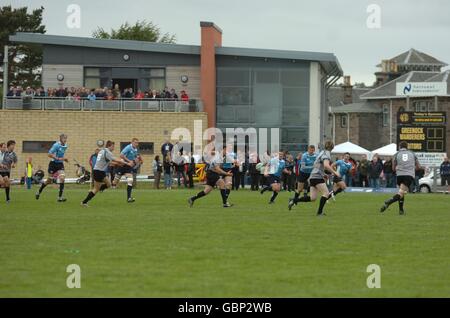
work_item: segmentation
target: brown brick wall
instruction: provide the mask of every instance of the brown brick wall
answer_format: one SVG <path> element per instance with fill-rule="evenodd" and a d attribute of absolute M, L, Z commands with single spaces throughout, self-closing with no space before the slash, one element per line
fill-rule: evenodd
<path fill-rule="evenodd" d="M 149 113 L 119 112 L 57 111 L 48 111 L 0 110 L 0 141 L 5 142 L 10 139 L 17 140 L 16 151 L 19 158 L 18 166 L 12 172 L 12 178 L 17 178 L 23 175 L 25 171 L 25 161 L 27 157 L 32 156 L 35 170 L 41 167 L 46 173 L 49 159 L 46 153 L 22 153 L 22 141 L 48 141 L 57 140 L 60 133 L 68 134 L 68 145 L 67 158 L 76 159 L 79 163 L 88 167 L 88 159 L 95 149 L 97 140 L 112 140 L 116 142 L 115 154 L 119 153 L 120 142 L 125 142 L 136 136 L 141 142 L 154 142 L 154 155 L 144 155 L 144 164 L 141 169 L 142 174 L 151 174 L 151 163 L 154 156 L 160 154 L 160 146 L 170 135 L 173 129 L 180 127 L 184 127 L 190 130 L 192 141 L 194 137 L 194 120 L 202 120 L 204 130 L 207 126 L 207 113 Z M 68 177 L 75 177 L 75 169 L 72 162 L 66 165 L 66 173 Z"/>

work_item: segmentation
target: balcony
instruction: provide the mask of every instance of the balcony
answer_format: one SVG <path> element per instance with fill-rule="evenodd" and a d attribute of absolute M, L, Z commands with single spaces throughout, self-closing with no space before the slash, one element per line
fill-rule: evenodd
<path fill-rule="evenodd" d="M 21 97 L 7 97 L 4 100 L 2 109 L 11 110 L 58 110 L 62 111 L 66 110 L 75 111 L 113 111 L 136 112 L 203 112 L 203 104 L 201 99 L 191 99 L 188 101 L 161 99 L 117 99 L 113 100 L 99 99 L 93 101 L 85 99 L 78 100 L 63 98 L 57 98 L 37 97 L 33 98 Z"/>

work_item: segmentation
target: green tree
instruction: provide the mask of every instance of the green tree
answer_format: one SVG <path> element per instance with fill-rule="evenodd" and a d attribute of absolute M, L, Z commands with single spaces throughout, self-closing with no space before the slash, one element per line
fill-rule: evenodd
<path fill-rule="evenodd" d="M 42 50 L 41 46 L 12 43 L 9 40 L 9 36 L 18 32 L 46 33 L 45 27 L 42 23 L 42 16 L 44 8 L 42 7 L 32 10 L 30 14 L 27 7 L 16 8 L 14 9 L 10 6 L 4 6 L 0 8 L 0 54 L 1 62 L 3 62 L 4 48 L 5 44 L 9 46 L 9 63 L 8 76 L 9 84 L 28 86 L 39 86 L 41 82 Z M 0 73 L 0 78 L 3 78 L 3 69 Z"/>
<path fill-rule="evenodd" d="M 134 25 L 131 25 L 127 22 L 123 24 L 117 29 L 113 29 L 109 32 L 105 31 L 103 28 L 99 27 L 92 34 L 93 38 L 105 39 L 109 39 L 132 40 L 153 42 L 170 43 L 175 43 L 176 39 L 175 35 L 171 35 L 167 33 L 162 34 L 162 33 L 159 27 L 151 22 L 148 22 L 145 20 L 141 21 L 137 21 Z"/>

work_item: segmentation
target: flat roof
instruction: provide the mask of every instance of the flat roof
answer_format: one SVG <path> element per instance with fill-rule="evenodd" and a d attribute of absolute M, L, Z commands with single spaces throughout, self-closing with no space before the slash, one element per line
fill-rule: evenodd
<path fill-rule="evenodd" d="M 14 35 L 10 35 L 9 40 L 13 42 L 44 45 L 76 46 L 81 47 L 100 48 L 137 51 L 182 54 L 200 55 L 200 51 L 201 47 L 197 45 L 173 44 L 126 40 L 108 39 L 102 39 L 44 34 L 38 33 L 33 33 L 19 32 Z M 343 72 L 338 60 L 333 53 L 314 52 L 286 50 L 262 49 L 230 47 L 216 47 L 216 54 L 226 56 L 238 56 L 264 58 L 318 61 L 328 74 L 342 76 Z"/>

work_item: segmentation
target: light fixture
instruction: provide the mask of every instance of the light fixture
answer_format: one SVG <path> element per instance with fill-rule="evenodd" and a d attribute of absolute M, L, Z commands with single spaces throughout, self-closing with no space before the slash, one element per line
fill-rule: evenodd
<path fill-rule="evenodd" d="M 60 74 L 57 74 L 57 80 L 59 81 L 63 81 L 64 79 L 64 75 L 62 73 L 58 73 Z"/>
<path fill-rule="evenodd" d="M 186 83 L 190 80 L 189 79 L 187 75 L 182 75 L 181 77 L 181 81 L 182 83 Z"/>
<path fill-rule="evenodd" d="M 130 57 L 128 54 L 124 54 L 123 56 L 123 60 L 125 61 L 129 61 Z"/>

